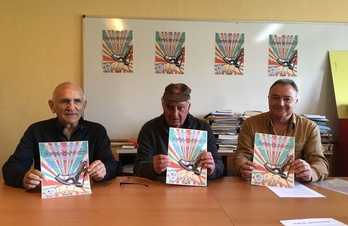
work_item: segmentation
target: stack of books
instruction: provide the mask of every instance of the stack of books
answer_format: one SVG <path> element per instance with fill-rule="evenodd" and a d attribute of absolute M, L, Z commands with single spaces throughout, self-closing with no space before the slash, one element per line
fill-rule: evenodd
<path fill-rule="evenodd" d="M 333 154 L 333 148 L 334 146 L 332 138 L 332 130 L 328 125 L 328 120 L 325 115 L 304 114 L 303 114 L 303 116 L 315 122 L 318 126 L 320 130 L 321 140 L 322 143 L 324 148 L 324 154 Z"/>
<path fill-rule="evenodd" d="M 215 111 L 208 114 L 204 117 L 204 120 L 209 123 L 212 129 L 217 140 L 217 144 L 219 152 L 235 152 L 237 145 L 237 141 L 240 128 L 241 118 L 240 120 L 240 115 L 230 110 L 221 110 L 219 111 Z"/>
<path fill-rule="evenodd" d="M 256 110 L 246 110 L 240 117 L 242 120 L 242 122 L 246 120 L 246 119 L 255 115 L 257 115 L 264 112 Z"/>

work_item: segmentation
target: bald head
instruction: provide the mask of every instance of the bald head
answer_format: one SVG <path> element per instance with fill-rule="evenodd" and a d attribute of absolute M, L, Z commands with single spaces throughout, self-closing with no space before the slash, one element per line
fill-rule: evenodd
<path fill-rule="evenodd" d="M 78 123 L 84 112 L 85 107 L 87 102 L 86 101 L 82 90 L 77 84 L 70 82 L 65 82 L 58 85 L 53 92 L 51 101 L 49 99 L 49 104 L 51 111 L 57 115 L 59 121 L 64 127 L 69 125 L 74 127 L 78 125 Z"/>
<path fill-rule="evenodd" d="M 65 82 L 60 84 L 55 88 L 55 90 L 53 92 L 52 96 L 52 100 L 55 100 L 60 92 L 66 89 L 71 89 L 71 88 L 76 90 L 76 91 L 80 92 L 81 96 L 83 99 L 84 102 L 85 98 L 82 90 L 79 85 L 75 84 L 77 83 L 69 82 Z"/>

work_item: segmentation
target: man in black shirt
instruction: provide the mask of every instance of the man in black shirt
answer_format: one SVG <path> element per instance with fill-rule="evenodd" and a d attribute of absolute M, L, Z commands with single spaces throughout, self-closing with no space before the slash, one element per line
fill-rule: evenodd
<path fill-rule="evenodd" d="M 180 83 L 174 84 L 172 83 L 166 87 L 162 99 L 162 104 L 163 114 L 145 123 L 141 129 L 138 136 L 138 141 L 137 156 L 135 160 L 134 171 L 135 175 L 154 180 L 163 180 L 166 175 L 166 170 L 171 162 L 168 156 L 169 127 L 203 130 L 207 131 L 207 151 L 200 158 L 200 164 L 207 169 L 208 179 L 213 179 L 221 177 L 223 175 L 224 167 L 221 157 L 218 153 L 215 138 L 212 130 L 208 123 L 193 116 L 189 113 L 191 104 L 190 101 L 190 96 L 191 90 L 186 84 Z"/>
<path fill-rule="evenodd" d="M 70 82 L 66 82 L 57 86 L 53 93 L 52 98 L 48 103 L 51 110 L 57 117 L 32 124 L 25 132 L 13 155 L 12 154 L 2 168 L 3 176 L 6 184 L 15 187 L 24 188 L 28 190 L 33 189 L 39 186 L 44 178 L 44 176 L 40 170 L 40 163 L 39 142 L 54 142 L 77 141 L 88 141 L 89 159 L 89 165 L 87 172 L 94 181 L 104 181 L 112 179 L 121 172 L 120 167 L 113 155 L 110 146 L 110 141 L 105 128 L 101 125 L 97 123 L 84 120 L 82 116 L 87 102 L 81 89 L 78 85 Z M 34 167 L 30 167 L 34 163 Z"/>

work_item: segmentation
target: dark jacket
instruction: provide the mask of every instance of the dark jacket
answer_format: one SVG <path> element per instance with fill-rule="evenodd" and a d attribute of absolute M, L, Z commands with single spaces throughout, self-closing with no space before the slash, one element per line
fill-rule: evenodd
<path fill-rule="evenodd" d="M 68 141 L 67 137 L 63 134 L 63 127 L 59 122 L 57 118 L 54 118 L 38 122 L 33 124 L 28 127 L 20 141 L 13 155 L 10 156 L 8 160 L 3 166 L 2 170 L 5 183 L 10 186 L 23 188 L 23 178 L 34 162 L 34 168 L 40 171 L 40 163 L 39 142 L 61 142 Z M 110 180 L 119 174 L 121 174 L 120 166 L 113 156 L 110 146 L 110 140 L 104 127 L 97 123 L 87 121 L 81 118 L 79 122 L 78 128 L 71 136 L 70 141 L 88 141 L 89 159 L 89 165 L 95 160 L 100 160 L 104 163 L 107 172 L 102 181 Z"/>
<path fill-rule="evenodd" d="M 158 176 L 153 169 L 153 156 L 160 154 L 164 154 L 167 155 L 168 150 L 169 128 L 166 122 L 164 114 L 163 114 L 158 117 L 151 120 L 144 124 L 139 133 L 138 138 L 138 143 L 137 156 L 135 160 L 134 170 L 134 174 L 138 176 L 145 177 L 149 179 L 156 180 L 160 180 L 166 176 L 166 172 L 163 172 Z M 186 120 L 181 128 L 190 129 L 204 130 L 208 132 L 207 139 L 207 151 L 211 152 L 215 162 L 215 169 L 212 175 L 208 176 L 208 179 L 213 179 L 218 178 L 222 176 L 224 171 L 224 165 L 222 161 L 221 157 L 218 153 L 216 143 L 216 139 L 211 128 L 208 123 L 202 120 L 198 119 L 194 117 L 190 114 L 188 114 Z"/>

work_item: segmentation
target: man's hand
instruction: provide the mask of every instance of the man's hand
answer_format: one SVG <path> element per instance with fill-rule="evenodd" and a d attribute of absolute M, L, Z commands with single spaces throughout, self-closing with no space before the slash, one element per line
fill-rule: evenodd
<path fill-rule="evenodd" d="M 39 186 L 44 178 L 44 176 L 41 172 L 41 171 L 34 169 L 30 169 L 25 175 L 23 179 L 23 185 L 26 190 L 30 190 L 35 188 Z"/>
<path fill-rule="evenodd" d="M 240 172 L 242 179 L 246 180 L 250 180 L 251 178 L 252 172 L 257 166 L 256 164 L 248 160 L 242 165 L 241 169 L 240 167 Z"/>
<path fill-rule="evenodd" d="M 99 181 L 103 179 L 105 177 L 106 173 L 106 169 L 104 163 L 103 163 L 99 160 L 94 160 L 89 166 L 87 170 L 87 172 L 94 181 Z"/>
<path fill-rule="evenodd" d="M 153 168 L 156 174 L 160 174 L 166 170 L 171 164 L 170 158 L 166 155 L 160 154 L 159 155 L 155 155 L 153 158 Z"/>
<path fill-rule="evenodd" d="M 214 172 L 215 168 L 215 163 L 213 158 L 211 152 L 207 152 L 203 153 L 200 160 L 200 164 L 203 168 L 207 168 L 207 173 L 209 177 Z"/>
<path fill-rule="evenodd" d="M 294 170 L 295 176 L 300 178 L 303 180 L 308 182 L 311 181 L 311 177 L 312 171 L 310 166 L 306 161 L 301 159 L 296 159 L 291 165 Z"/>

